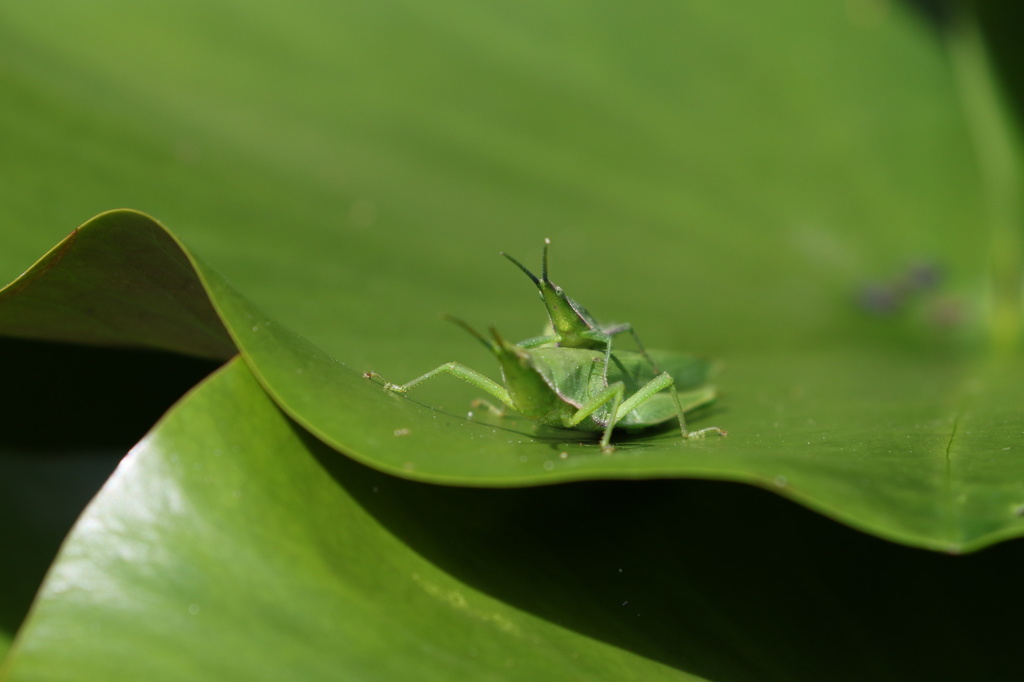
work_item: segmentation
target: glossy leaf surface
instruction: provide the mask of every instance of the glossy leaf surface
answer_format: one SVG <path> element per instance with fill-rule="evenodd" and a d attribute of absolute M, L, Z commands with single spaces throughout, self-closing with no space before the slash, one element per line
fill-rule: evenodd
<path fill-rule="evenodd" d="M 303 679 L 380 678 L 515 680 L 664 680 L 903 679 L 910 675 L 950 681 L 972 675 L 1008 680 L 1019 663 L 1012 647 L 1017 613 L 1024 602 L 1018 583 L 1019 543 L 971 557 L 952 558 L 903 548 L 850 531 L 755 490 L 720 484 L 675 481 L 609 482 L 508 490 L 481 490 L 421 484 L 372 471 L 327 448 L 287 418 L 256 382 L 244 362 L 236 359 L 186 397 L 124 460 L 82 516 L 64 547 L 2 675 L 11 680 L 64 679 L 71 668 L 80 680 L 208 678 L 262 680 L 301 675 Z M 852 650 L 865 652 L 836 667 L 836 660 Z M 971 584 L 969 593 L 949 588 Z"/>

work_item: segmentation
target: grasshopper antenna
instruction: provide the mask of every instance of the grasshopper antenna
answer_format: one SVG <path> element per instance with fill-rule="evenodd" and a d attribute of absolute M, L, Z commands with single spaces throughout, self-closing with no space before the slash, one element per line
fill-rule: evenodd
<path fill-rule="evenodd" d="M 549 238 L 545 238 L 545 244 L 543 249 L 542 268 L 542 278 L 545 283 L 550 284 L 550 281 L 548 277 L 548 254 L 549 246 L 551 242 Z"/>
<path fill-rule="evenodd" d="M 499 254 L 505 257 L 520 269 L 533 281 L 536 286 L 541 287 L 541 282 L 529 269 L 516 259 L 502 250 Z M 546 246 L 545 251 L 544 276 L 546 282 L 547 275 L 546 272 Z"/>
<path fill-rule="evenodd" d="M 542 268 L 542 277 L 539 278 L 535 275 L 525 266 L 515 258 L 503 251 L 498 253 L 508 259 L 526 274 L 537 286 L 543 290 L 542 283 L 553 286 L 548 277 L 548 248 L 551 242 L 549 238 L 545 238 L 545 243 L 543 251 Z"/>
<path fill-rule="evenodd" d="M 455 324 L 465 330 L 478 340 L 490 350 L 493 350 L 493 344 L 489 341 L 479 332 L 467 323 L 460 319 L 446 313 L 442 314 L 442 318 Z"/>
<path fill-rule="evenodd" d="M 491 326 L 489 330 L 498 344 L 498 346 L 504 348 L 510 345 L 504 339 L 499 333 L 495 326 Z"/>

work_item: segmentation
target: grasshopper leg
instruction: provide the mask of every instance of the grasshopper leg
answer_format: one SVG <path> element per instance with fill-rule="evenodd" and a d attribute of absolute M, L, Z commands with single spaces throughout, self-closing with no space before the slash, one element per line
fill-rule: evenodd
<path fill-rule="evenodd" d="M 701 438 L 713 432 L 723 436 L 728 434 L 716 426 L 693 431 L 687 429 L 683 410 L 671 375 L 666 372 L 657 376 L 639 389 L 627 399 L 623 400 L 624 386 L 621 382 L 616 382 L 597 394 L 576 412 L 569 421 L 569 426 L 574 426 L 590 416 L 606 403 L 612 403 L 607 424 L 601 439 L 601 447 L 604 452 L 614 452 L 614 447 L 610 445 L 610 438 L 613 428 L 623 417 L 641 406 L 655 395 L 669 388 L 675 406 L 681 435 L 684 439 Z"/>
<path fill-rule="evenodd" d="M 609 453 L 614 451 L 614 447 L 610 445 L 610 436 L 616 422 L 619 420 L 614 417 L 620 414 L 624 391 L 624 384 L 620 382 L 615 382 L 596 394 L 585 404 L 576 411 L 566 424 L 571 427 L 576 425 L 589 417 L 601 407 L 610 402 L 612 403 L 609 413 L 610 417 L 601 438 L 600 445 L 603 452 Z"/>
<path fill-rule="evenodd" d="M 396 384 L 389 382 L 380 375 L 372 371 L 364 373 L 365 378 L 377 378 L 384 382 L 384 388 L 397 393 L 405 393 L 422 382 L 444 373 L 450 374 L 488 393 L 509 407 L 515 409 L 508 391 L 488 377 L 458 362 L 449 362 L 434 369 L 427 373 L 404 384 Z"/>
<path fill-rule="evenodd" d="M 675 406 L 680 428 L 681 434 L 684 439 L 697 438 L 703 438 L 706 434 L 714 432 L 723 437 L 727 435 L 726 431 L 718 427 L 708 427 L 694 431 L 688 431 L 686 425 L 684 411 L 679 400 L 678 393 L 675 387 L 674 380 L 669 384 L 671 395 Z M 666 372 L 660 376 L 669 376 Z"/>

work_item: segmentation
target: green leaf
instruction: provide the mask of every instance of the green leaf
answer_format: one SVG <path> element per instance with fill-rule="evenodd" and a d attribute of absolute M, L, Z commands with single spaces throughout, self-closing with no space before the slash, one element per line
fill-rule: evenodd
<path fill-rule="evenodd" d="M 606 482 L 509 490 L 483 490 L 419 484 L 372 471 L 328 448 L 286 418 L 238 359 L 188 394 L 123 461 L 70 534 L 0 676 L 11 681 L 74 679 L 196 679 L 641 680 L 938 679 L 1011 679 L 1020 662 L 1013 644 L 1024 596 L 1019 588 L 1020 542 L 958 559 L 899 547 L 840 527 L 748 487 L 684 481 Z"/>
<path fill-rule="evenodd" d="M 0 333 L 9 336 L 94 345 L 150 348 L 220 359 L 230 357 L 236 351 L 187 257 L 174 237 L 150 218 L 130 211 L 106 212 L 89 223 L 89 229 L 77 229 L 14 282 L 0 291 L 0 305 L 4 310 L 0 323 Z"/>
<path fill-rule="evenodd" d="M 61 553 L 4 672 L 12 680 L 58 679 L 75 669 L 77 679 L 279 679 L 290 676 L 308 680 L 349 678 L 386 679 L 697 679 L 515 608 L 455 578 L 414 551 L 364 507 L 382 504 L 402 513 L 395 481 L 347 462 L 294 426 L 266 396 L 243 362 L 234 361 L 190 394 L 131 452 L 83 515 Z M 428 532 L 441 539 L 445 530 L 437 526 Z"/>

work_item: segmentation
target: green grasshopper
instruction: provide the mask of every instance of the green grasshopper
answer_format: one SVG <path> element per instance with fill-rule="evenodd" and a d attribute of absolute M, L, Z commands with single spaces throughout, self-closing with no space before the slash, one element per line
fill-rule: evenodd
<path fill-rule="evenodd" d="M 550 281 L 548 274 L 548 251 L 551 239 L 545 239 L 542 260 L 542 273 L 540 279 L 519 261 L 505 252 L 500 253 L 523 271 L 536 285 L 548 312 L 550 333 L 521 341 L 518 345 L 523 348 L 534 348 L 550 345 L 567 348 L 603 350 L 605 354 L 604 366 L 607 371 L 612 355 L 612 336 L 628 331 L 632 336 L 641 356 L 648 361 L 657 374 L 658 368 L 644 347 L 635 331 L 629 323 L 601 326 L 583 306 L 566 294 L 562 288 Z"/>
<path fill-rule="evenodd" d="M 485 391 L 505 405 L 543 425 L 587 431 L 603 431 L 599 444 L 604 452 L 614 451 L 610 441 L 612 431 L 616 426 L 638 431 L 677 418 L 683 438 L 701 437 L 710 432 L 726 435 L 718 426 L 688 432 L 683 412 L 711 402 L 715 396 L 714 388 L 705 384 L 708 364 L 694 358 L 665 353 L 657 355 L 659 362 L 671 371 L 657 372 L 649 355 L 633 351 L 617 352 L 613 355 L 593 349 L 542 346 L 531 348 L 505 341 L 492 326 L 493 342 L 460 320 L 448 318 L 472 334 L 495 354 L 501 367 L 504 386 L 459 362 L 449 362 L 405 384 L 392 384 L 374 372 L 365 372 L 364 377 L 382 379 L 387 390 L 402 393 L 439 374 L 448 373 Z M 681 397 L 676 387 L 677 382 L 686 390 Z"/>

